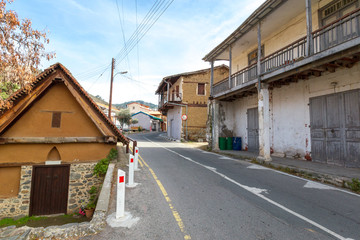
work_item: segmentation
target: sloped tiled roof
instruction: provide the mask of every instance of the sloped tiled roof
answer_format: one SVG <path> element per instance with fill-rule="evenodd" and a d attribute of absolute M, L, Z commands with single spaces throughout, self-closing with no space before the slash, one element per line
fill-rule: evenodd
<path fill-rule="evenodd" d="M 57 64 L 52 65 L 37 76 L 35 80 L 24 88 L 20 89 L 9 97 L 5 102 L 4 106 L 0 106 L 0 119 L 6 114 L 13 114 L 17 115 L 21 114 L 17 111 L 13 111 L 17 104 L 24 98 L 33 94 L 33 90 L 37 89 L 39 87 L 46 82 L 48 76 L 55 72 L 59 70 L 63 72 L 67 78 L 68 81 L 79 94 L 84 97 L 86 103 L 93 109 L 103 122 L 111 131 L 118 139 L 120 141 L 125 144 L 129 143 L 129 139 L 123 135 L 120 131 L 108 118 L 100 109 L 97 105 L 72 75 L 69 70 L 59 63 L 55 63 Z M 5 130 L 0 128 L 0 135 L 2 130 Z M 13 118 L 13 122 L 16 118 Z M 82 104 L 79 102 L 80 106 Z"/>

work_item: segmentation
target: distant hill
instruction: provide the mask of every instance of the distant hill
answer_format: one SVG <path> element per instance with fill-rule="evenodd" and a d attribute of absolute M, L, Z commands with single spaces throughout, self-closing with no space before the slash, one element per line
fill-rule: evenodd
<path fill-rule="evenodd" d="M 119 109 L 122 108 L 126 108 L 127 104 L 134 102 L 135 102 L 148 106 L 152 109 L 157 109 L 158 106 L 155 104 L 148 102 L 146 102 L 142 100 L 138 100 L 134 101 L 130 101 L 119 104 L 112 104 Z"/>
<path fill-rule="evenodd" d="M 92 96 L 94 95 L 89 94 L 92 99 L 96 102 L 98 102 L 103 104 L 108 105 L 108 102 L 103 99 L 100 95 Z"/>
<path fill-rule="evenodd" d="M 148 106 L 152 109 L 157 109 L 158 106 L 152 103 L 146 102 L 142 100 L 138 100 L 134 101 L 130 101 L 119 104 L 111 104 L 114 106 L 118 109 L 126 108 L 127 104 L 134 102 L 137 102 L 144 105 Z M 101 96 L 97 95 L 98 96 L 94 96 L 90 94 L 89 94 L 91 98 L 95 101 L 103 104 L 108 105 L 108 102 L 104 100 Z"/>

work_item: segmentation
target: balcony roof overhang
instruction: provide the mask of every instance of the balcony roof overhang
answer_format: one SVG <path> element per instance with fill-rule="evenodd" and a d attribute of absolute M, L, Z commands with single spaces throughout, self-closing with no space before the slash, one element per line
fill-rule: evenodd
<path fill-rule="evenodd" d="M 204 61 L 229 60 L 228 51 L 229 53 L 229 47 L 235 45 L 240 40 L 245 42 L 247 41 L 257 43 L 257 29 L 256 25 L 261 21 L 262 27 L 262 37 L 269 35 L 274 31 L 279 28 L 282 22 L 289 20 L 300 13 L 305 11 L 305 0 L 298 1 L 280 0 L 267 0 L 246 19 L 239 27 L 222 42 L 216 47 L 207 54 L 203 59 Z M 285 7 L 279 8 L 284 5 Z"/>

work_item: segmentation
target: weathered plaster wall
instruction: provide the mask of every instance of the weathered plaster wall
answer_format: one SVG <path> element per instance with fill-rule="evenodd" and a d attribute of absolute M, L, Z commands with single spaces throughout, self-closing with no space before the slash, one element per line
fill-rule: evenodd
<path fill-rule="evenodd" d="M 1 184 L 0 191 L 0 198 L 3 198 L 14 197 L 18 195 L 19 187 L 19 181 L 21 174 L 21 167 L 17 166 L 15 167 L 0 167 L 0 183 L 4 183 L 6 184 Z"/>
<path fill-rule="evenodd" d="M 29 215 L 30 197 L 31 188 L 32 170 L 32 166 L 22 166 L 21 168 L 20 179 L 16 180 L 20 182 L 20 186 L 18 190 L 18 194 L 14 197 L 0 198 L 0 219 L 7 217 L 21 217 Z M 5 185 L 7 183 L 2 182 L 2 185 Z"/>
<path fill-rule="evenodd" d="M 244 149 L 247 145 L 248 141 L 247 136 L 247 110 L 250 108 L 257 108 L 257 95 L 255 94 L 253 95 L 239 99 L 233 102 L 220 102 L 220 115 L 219 113 L 220 127 L 219 125 L 220 132 L 219 136 L 224 137 L 228 136 L 241 137 L 242 139 L 242 148 Z"/>
<path fill-rule="evenodd" d="M 83 163 L 81 164 L 72 164 L 70 167 L 69 188 L 68 201 L 68 207 L 67 209 L 68 213 L 73 213 L 77 212 L 81 206 L 85 207 L 88 202 L 90 196 L 89 191 L 93 185 L 98 188 L 102 183 L 103 179 L 93 174 L 93 170 L 96 164 L 97 163 Z"/>
<path fill-rule="evenodd" d="M 169 137 L 180 140 L 181 139 L 182 129 L 182 121 L 181 119 L 182 111 L 180 106 L 174 106 L 174 108 L 169 110 L 167 114 L 167 122 L 168 120 L 167 131 L 168 137 Z"/>
<path fill-rule="evenodd" d="M 91 161 L 98 160 L 104 157 L 109 153 L 110 149 L 115 147 L 115 144 L 95 143 L 67 143 L 65 144 L 13 144 L 1 145 L 0 150 L 0 163 L 44 163 L 47 159 L 48 154 L 54 146 L 58 149 L 62 161 L 67 163 L 82 161 Z"/>
<path fill-rule="evenodd" d="M 309 98 L 356 89 L 360 89 L 360 64 L 358 63 L 351 68 L 338 68 L 335 73 L 326 72 L 320 77 L 313 77 L 308 80 L 304 80 L 277 88 L 270 90 L 270 142 L 275 154 L 282 156 L 295 157 L 303 157 L 306 153 L 311 151 L 310 125 Z M 243 141 L 243 149 L 247 143 L 247 117 L 246 113 L 247 109 L 257 107 L 257 95 L 255 94 L 249 97 L 239 99 L 233 102 L 220 102 L 220 117 L 221 121 L 220 126 L 220 136 L 223 136 L 229 130 L 236 136 L 242 137 Z M 333 83 L 337 83 L 334 89 Z"/>
<path fill-rule="evenodd" d="M 272 101 L 270 109 L 271 113 L 272 129 L 271 139 L 273 148 L 275 152 L 285 153 L 288 156 L 294 156 L 298 154 L 302 156 L 311 151 L 310 125 L 309 100 L 312 97 L 321 96 L 329 94 L 351 90 L 360 88 L 360 64 L 358 62 L 352 69 L 344 68 L 340 68 L 334 73 L 324 73 L 322 77 L 312 78 L 306 81 L 301 81 L 279 88 L 275 88 L 272 92 Z M 331 83 L 338 82 L 335 88 Z"/>

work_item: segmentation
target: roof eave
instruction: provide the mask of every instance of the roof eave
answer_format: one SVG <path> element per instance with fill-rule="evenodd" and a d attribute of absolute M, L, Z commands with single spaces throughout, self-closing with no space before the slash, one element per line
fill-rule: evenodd
<path fill-rule="evenodd" d="M 279 5 L 288 0 L 267 0 L 248 17 L 241 25 L 222 42 L 216 47 L 207 54 L 202 60 L 211 62 L 217 60 L 224 60 L 222 59 L 217 59 L 217 56 L 226 50 L 232 44 L 240 38 L 251 29 L 256 24 L 261 20 L 267 15 L 276 9 Z"/>

